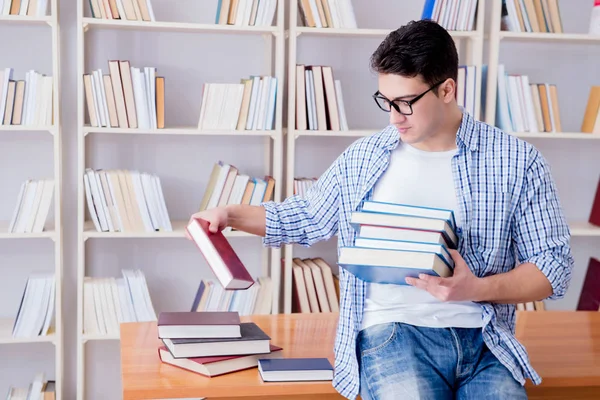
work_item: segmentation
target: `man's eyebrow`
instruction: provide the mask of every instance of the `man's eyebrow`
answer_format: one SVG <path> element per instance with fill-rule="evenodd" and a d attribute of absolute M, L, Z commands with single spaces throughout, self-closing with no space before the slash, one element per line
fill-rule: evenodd
<path fill-rule="evenodd" d="M 408 95 L 404 95 L 393 98 L 392 101 L 400 100 L 404 100 L 409 98 L 413 98 L 417 96 L 419 94 L 406 94 Z"/>

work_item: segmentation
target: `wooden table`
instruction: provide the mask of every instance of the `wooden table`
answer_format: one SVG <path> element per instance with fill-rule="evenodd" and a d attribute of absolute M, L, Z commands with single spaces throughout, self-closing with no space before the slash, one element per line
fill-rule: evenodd
<path fill-rule="evenodd" d="M 262 382 L 257 368 L 236 372 L 221 376 L 210 378 L 161 363 L 157 350 L 160 343 L 157 337 L 156 322 L 126 323 L 121 325 L 121 350 L 123 398 L 127 400 L 134 399 L 158 399 L 203 397 L 225 399 L 281 399 L 342 400 L 341 396 L 334 390 L 330 382 L 284 382 Z M 527 348 L 533 366 L 543 379 L 543 383 L 536 387 L 528 381 L 526 386 L 530 399 L 571 399 L 600 399 L 600 312 L 576 312 L 545 311 L 541 312 L 519 312 L 516 333 L 517 337 Z M 327 357 L 333 365 L 333 345 L 337 322 L 337 314 L 291 314 L 285 315 L 242 317 L 242 321 L 254 321 L 272 338 L 272 343 L 283 347 L 284 357 Z"/>

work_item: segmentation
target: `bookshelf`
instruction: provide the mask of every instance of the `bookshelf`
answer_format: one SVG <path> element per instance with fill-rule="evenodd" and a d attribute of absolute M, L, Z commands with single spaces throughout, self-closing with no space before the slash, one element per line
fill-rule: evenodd
<path fill-rule="evenodd" d="M 368 69 L 368 58 L 389 32 L 412 19 L 420 19 L 424 2 L 403 2 L 387 1 L 377 6 L 389 11 L 389 17 L 381 14 L 373 15 L 362 12 L 367 6 L 367 0 L 354 0 L 352 3 L 358 28 L 316 27 L 302 26 L 298 7 L 290 7 L 289 15 L 288 72 L 288 98 L 286 156 L 286 196 L 294 195 L 294 180 L 298 174 L 297 164 L 301 163 L 299 146 L 301 142 L 313 139 L 304 149 L 320 147 L 319 143 L 325 144 L 328 151 L 332 146 L 340 153 L 343 148 L 337 150 L 340 145 L 346 146 L 358 138 L 381 131 L 388 123 L 386 114 L 379 111 L 371 98 L 372 93 L 376 91 L 377 82 Z M 334 80 L 340 78 L 348 124 L 348 130 L 303 130 L 296 129 L 296 64 L 328 65 L 337 64 L 333 68 Z M 482 89 L 482 77 L 480 73 L 483 63 L 485 2 L 479 0 L 472 30 L 456 30 L 450 32 L 455 41 L 462 64 L 475 66 L 477 70 L 475 81 L 475 99 L 480 98 Z M 294 245 L 286 245 L 284 255 L 283 312 L 288 313 L 292 312 L 292 268 L 295 251 Z M 311 51 L 310 46 L 318 46 L 317 40 L 323 42 L 329 41 L 341 49 L 356 46 L 358 56 L 350 56 L 346 50 L 333 50 L 331 56 L 325 55 L 326 51 L 319 52 Z M 480 115 L 481 105 L 476 100 L 474 109 L 475 115 Z M 305 46 L 303 40 L 313 40 Z M 345 66 L 354 63 L 354 69 Z M 361 77 L 370 77 L 368 83 Z M 350 77 L 361 82 L 350 81 Z M 354 115 L 360 112 L 360 118 Z M 340 141 L 332 145 L 333 140 Z M 300 176 L 307 176 L 302 171 Z M 401 21 L 397 16 L 402 14 Z M 390 26 L 384 30 L 382 26 Z"/>
<path fill-rule="evenodd" d="M 114 385 L 111 394 L 99 392 L 105 390 L 102 380 L 116 378 L 116 374 L 106 378 L 105 369 L 96 371 L 100 378 L 92 371 L 90 360 L 99 366 L 103 361 L 118 365 L 118 353 L 109 355 L 95 353 L 87 347 L 93 342 L 105 349 L 120 338 L 118 334 L 92 334 L 84 332 L 84 280 L 91 276 L 108 276 L 120 273 L 114 266 L 96 267 L 116 248 L 122 259 L 144 272 L 156 314 L 165 309 L 187 311 L 191 305 L 200 279 L 213 276 L 205 262 L 196 265 L 201 256 L 185 238 L 184 229 L 190 215 L 198 210 L 213 164 L 219 160 L 239 167 L 239 171 L 253 176 L 270 175 L 275 179 L 274 200 L 281 200 L 283 181 L 283 93 L 285 78 L 285 59 L 284 0 L 278 0 L 272 26 L 244 26 L 213 23 L 219 1 L 201 2 L 185 0 L 173 9 L 171 0 L 151 0 L 155 18 L 151 21 L 93 18 L 88 0 L 79 0 L 77 12 L 77 77 L 101 68 L 108 75 L 108 60 L 131 60 L 131 67 L 156 66 L 156 76 L 165 76 L 164 128 L 130 128 L 119 125 L 93 126 L 90 122 L 84 80 L 77 80 L 77 162 L 78 168 L 77 193 L 78 199 L 77 224 L 77 399 L 120 395 L 119 385 Z M 84 181 L 86 168 L 138 170 L 158 175 L 171 218 L 171 230 L 150 231 L 146 230 L 99 231 L 90 217 Z M 272 129 L 231 130 L 221 129 L 200 129 L 199 119 L 202 102 L 202 83 L 234 83 L 253 75 L 268 75 L 276 77 L 278 82 Z M 252 263 L 259 266 L 260 272 L 252 272 L 254 276 L 268 276 L 273 280 L 272 313 L 279 313 L 279 282 L 281 270 L 281 249 L 263 249 L 261 238 L 242 232 L 227 230 L 226 235 L 244 260 L 245 252 L 253 252 L 258 260 Z M 184 283 L 187 291 L 193 286 L 193 292 L 185 299 L 180 287 L 177 300 L 162 297 L 174 291 L 162 288 L 163 280 Z M 179 266 L 168 267 L 178 276 L 167 278 L 159 261 L 175 255 Z M 221 66 L 222 60 L 236 60 L 236 65 Z M 200 276 L 187 277 L 186 272 L 200 270 Z M 142 50 L 139 45 L 156 48 L 156 53 Z M 148 261 L 148 252 L 155 252 L 157 260 Z M 120 41 L 118 45 L 108 44 L 107 38 Z M 191 252 L 192 256 L 180 255 L 178 251 Z M 195 57 L 192 53 L 198 48 L 204 49 Z M 183 54 L 176 54 L 175 48 L 179 48 Z M 206 53 L 210 59 L 203 65 Z M 199 46 L 187 51 L 186 46 Z M 225 48 L 229 54 L 219 53 Z M 237 160 L 241 156 L 249 160 Z"/>
<path fill-rule="evenodd" d="M 3 267 L 3 305 L 0 321 L 0 344 L 3 354 L 1 365 L 0 391 L 10 387 L 27 389 L 36 375 L 47 381 L 55 381 L 56 398 L 63 398 L 64 374 L 63 322 L 62 305 L 63 281 L 62 171 L 62 148 L 60 110 L 60 48 L 58 1 L 49 0 L 45 11 L 38 10 L 39 14 L 30 10 L 29 15 L 0 15 L 0 32 L 4 35 L 21 35 L 21 40 L 28 50 L 23 50 L 7 40 L 0 46 L 3 54 L 2 68 L 12 68 L 10 80 L 26 82 L 28 71 L 34 71 L 41 76 L 50 77 L 52 90 L 29 98 L 54 107 L 42 115 L 39 109 L 29 114 L 33 121 L 38 121 L 46 117 L 49 125 L 26 121 L 24 108 L 21 121 L 17 124 L 0 119 L 0 140 L 2 152 L 4 195 L 0 202 L 5 208 L 2 219 L 8 215 L 8 220 L 0 221 L 0 243 L 2 255 L 0 263 Z M 48 298 L 53 305 L 52 320 L 47 334 L 25 337 L 13 336 L 13 330 L 16 314 L 23 296 L 27 277 L 38 273 L 53 274 L 54 295 Z M 23 232 L 11 232 L 11 217 L 19 218 L 26 213 L 16 214 L 16 208 L 20 201 L 19 186 L 28 180 L 53 180 L 53 188 L 49 200 L 48 213 L 41 231 L 27 229 Z M 24 149 L 40 156 L 40 166 L 31 165 L 28 158 L 23 156 Z M 13 107 L 13 117 L 18 104 L 16 100 L 11 104 L 7 102 L 5 107 Z M 36 56 L 27 53 L 33 48 L 42 50 Z M 49 354 L 53 355 L 52 359 L 46 359 Z M 41 204 L 34 202 L 31 207 Z"/>

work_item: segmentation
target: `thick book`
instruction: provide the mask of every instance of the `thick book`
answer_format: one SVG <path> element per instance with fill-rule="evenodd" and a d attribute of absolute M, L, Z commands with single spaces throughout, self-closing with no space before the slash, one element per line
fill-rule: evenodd
<path fill-rule="evenodd" d="M 254 281 L 250 274 L 233 249 L 227 239 L 221 231 L 214 233 L 209 231 L 209 222 L 199 218 L 195 218 L 186 227 L 187 231 L 200 250 L 213 272 L 222 286 L 228 290 L 235 290 L 246 289 L 253 285 Z"/>
<path fill-rule="evenodd" d="M 584 281 L 577 306 L 577 311 L 600 311 L 600 260 L 595 258 L 590 258 Z"/>
<path fill-rule="evenodd" d="M 263 381 L 325 381 L 333 379 L 333 367 L 327 358 L 281 358 L 279 359 L 259 359 L 258 364 L 260 374 Z"/>
<path fill-rule="evenodd" d="M 159 338 L 211 338 L 228 337 L 232 338 L 241 337 L 239 312 L 231 312 L 203 311 L 201 312 L 160 312 L 157 323 Z"/>
<path fill-rule="evenodd" d="M 405 277 L 417 277 L 421 273 L 434 276 L 447 277 L 452 276 L 453 270 L 443 259 L 440 255 L 433 252 L 423 252 L 388 249 L 364 248 L 350 246 L 341 248 L 338 264 L 358 278 L 366 282 L 387 284 L 406 285 Z"/>
<path fill-rule="evenodd" d="M 172 339 L 166 338 L 162 339 L 163 343 L 169 350 L 173 357 L 180 358 L 215 356 L 257 354 L 270 352 L 270 337 L 254 323 L 249 322 L 240 324 L 241 332 L 241 337 L 237 338 L 184 338 Z"/>
<path fill-rule="evenodd" d="M 166 347 L 162 346 L 159 349 L 159 356 L 162 362 L 168 364 L 190 371 L 210 377 L 216 376 L 236 371 L 257 367 L 259 359 L 282 358 L 282 348 L 274 345 L 270 345 L 270 353 L 262 354 L 200 357 L 182 358 L 174 358 Z"/>
<path fill-rule="evenodd" d="M 390 213 L 386 212 L 363 211 L 353 212 L 351 216 L 350 223 L 357 232 L 362 225 L 376 226 L 409 229 L 424 231 L 436 232 L 444 236 L 445 240 L 449 243 L 449 248 L 456 248 L 458 243 L 458 239 L 455 232 L 452 228 L 450 221 L 442 219 Z"/>
<path fill-rule="evenodd" d="M 456 224 L 454 212 L 450 209 L 446 209 L 403 204 L 370 200 L 363 203 L 363 210 L 366 211 L 376 212 L 417 217 L 440 219 L 448 222 L 452 230 L 456 230 Z"/>
<path fill-rule="evenodd" d="M 370 248 L 400 250 L 422 252 L 431 252 L 437 254 L 453 269 L 454 267 L 454 260 L 444 244 L 423 242 L 404 241 L 396 240 L 391 240 L 371 238 L 367 238 L 357 237 L 354 244 L 355 247 Z"/>

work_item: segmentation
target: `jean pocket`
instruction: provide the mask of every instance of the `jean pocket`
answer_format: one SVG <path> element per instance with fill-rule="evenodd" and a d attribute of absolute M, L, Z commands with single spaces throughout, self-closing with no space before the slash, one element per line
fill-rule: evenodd
<path fill-rule="evenodd" d="M 385 323 L 373 325 L 362 330 L 359 334 L 359 346 L 362 357 L 372 353 L 380 351 L 386 347 L 390 343 L 391 343 L 396 335 L 397 329 L 397 325 L 394 321 L 390 323 Z"/>

